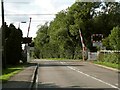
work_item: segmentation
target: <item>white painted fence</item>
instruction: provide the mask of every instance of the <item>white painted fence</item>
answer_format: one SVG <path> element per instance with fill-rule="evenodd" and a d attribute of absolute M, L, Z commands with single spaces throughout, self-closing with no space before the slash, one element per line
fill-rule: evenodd
<path fill-rule="evenodd" d="M 120 51 L 116 50 L 101 50 L 97 52 L 88 52 L 88 60 L 97 60 L 97 58 L 100 52 L 101 53 L 107 54 L 112 53 L 120 53 Z"/>
<path fill-rule="evenodd" d="M 120 51 L 118 50 L 101 50 L 98 52 L 102 52 L 105 53 L 103 52 L 108 53 L 120 53 Z"/>

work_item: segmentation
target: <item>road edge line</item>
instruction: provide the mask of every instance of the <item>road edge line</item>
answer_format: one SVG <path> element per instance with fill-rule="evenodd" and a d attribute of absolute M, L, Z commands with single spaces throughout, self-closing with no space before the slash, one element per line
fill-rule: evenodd
<path fill-rule="evenodd" d="M 100 67 L 111 70 L 115 71 L 120 72 L 120 70 L 110 67 L 98 64 L 97 64 L 90 62 L 88 63 L 93 64 L 99 67 Z"/>

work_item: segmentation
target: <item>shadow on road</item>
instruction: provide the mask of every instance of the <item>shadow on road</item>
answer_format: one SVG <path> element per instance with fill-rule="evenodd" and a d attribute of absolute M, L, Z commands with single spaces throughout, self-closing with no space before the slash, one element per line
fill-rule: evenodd
<path fill-rule="evenodd" d="M 1 86 L 3 87 L 2 90 L 50 90 L 48 89 L 53 90 L 114 90 L 112 89 L 109 89 L 105 88 L 107 89 L 95 88 L 80 88 L 80 86 L 76 86 L 62 87 L 59 86 L 54 83 L 46 83 L 44 84 L 40 83 L 36 86 L 38 86 L 37 89 L 35 88 L 32 89 L 28 88 L 30 86 L 31 82 L 16 81 L 15 81 L 9 81 L 5 84 Z M 114 89 L 115 90 L 116 90 L 118 89 Z"/>
<path fill-rule="evenodd" d="M 85 65 L 81 65 L 69 64 L 71 65 L 67 64 L 39 64 L 39 67 L 47 67 L 60 66 L 83 66 Z"/>
<path fill-rule="evenodd" d="M 31 83 L 32 82 L 19 81 L 8 81 L 8 82 L 2 85 L 2 90 L 10 90 L 8 89 L 12 90 L 11 89 L 17 90 L 15 89 L 22 89 L 20 90 L 25 89 L 31 89 L 27 87 L 30 87 Z M 44 84 L 40 83 L 36 86 L 38 86 L 38 88 L 60 88 L 60 86 L 59 86 L 54 83 L 46 83 Z"/>
<path fill-rule="evenodd" d="M 27 87 L 30 87 L 31 83 L 32 82 L 18 81 L 9 81 L 1 86 L 4 88 L 2 90 L 16 89 L 31 89 Z M 57 85 L 54 83 L 40 83 L 36 86 L 38 86 L 38 88 L 63 88 L 61 86 Z M 71 86 L 67 88 L 74 88 L 79 87 L 80 89 L 80 86 Z"/>
<path fill-rule="evenodd" d="M 20 90 L 25 89 L 30 89 L 27 87 L 29 87 L 31 83 L 30 82 L 20 81 L 9 81 L 6 83 L 2 84 L 2 90 L 11 90 L 15 89 L 13 90 L 17 89 L 15 90 L 22 89 Z M 21 77 L 20 76 L 20 78 L 21 78 Z"/>
<path fill-rule="evenodd" d="M 31 62 L 33 63 L 27 63 L 24 65 L 25 67 L 36 66 L 38 64 L 35 62 Z"/>
<path fill-rule="evenodd" d="M 39 83 L 38 86 L 38 88 L 60 88 L 60 86 L 59 86 L 54 83 L 44 83 L 46 84 Z"/>

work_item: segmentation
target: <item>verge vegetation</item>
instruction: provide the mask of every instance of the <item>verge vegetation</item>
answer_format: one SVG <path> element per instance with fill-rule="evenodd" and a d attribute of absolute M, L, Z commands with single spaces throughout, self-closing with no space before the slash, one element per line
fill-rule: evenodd
<path fill-rule="evenodd" d="M 25 66 L 25 64 L 21 64 L 14 66 L 10 65 L 6 68 L 2 70 L 2 75 L 0 76 L 0 80 L 2 80 L 2 83 L 6 83 L 10 78 L 11 77 L 16 74 L 23 70 L 23 69 Z"/>

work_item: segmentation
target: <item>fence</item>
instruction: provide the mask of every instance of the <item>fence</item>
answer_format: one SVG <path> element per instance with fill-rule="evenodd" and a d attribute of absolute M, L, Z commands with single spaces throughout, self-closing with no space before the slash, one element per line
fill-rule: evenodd
<path fill-rule="evenodd" d="M 100 50 L 100 53 L 120 53 L 120 51 L 118 50 Z"/>
<path fill-rule="evenodd" d="M 109 62 L 118 64 L 120 60 L 120 51 L 116 50 L 100 50 L 98 53 L 97 60 L 105 62 Z"/>

